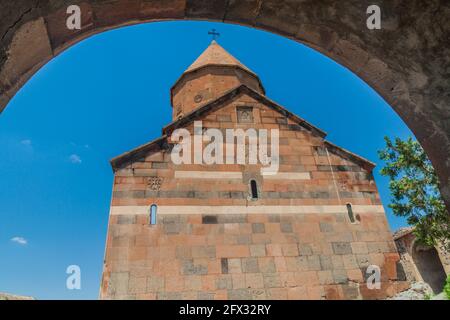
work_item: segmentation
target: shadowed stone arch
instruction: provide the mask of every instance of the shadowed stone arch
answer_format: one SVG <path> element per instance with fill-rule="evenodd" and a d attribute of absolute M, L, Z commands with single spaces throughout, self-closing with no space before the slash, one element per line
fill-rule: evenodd
<path fill-rule="evenodd" d="M 450 4 L 447 0 L 258 0 L 15 0 L 0 2 L 0 112 L 28 79 L 43 65 L 63 50 L 93 34 L 124 25 L 153 21 L 182 19 L 220 21 L 239 24 L 273 32 L 302 43 L 317 50 L 345 66 L 364 80 L 384 98 L 400 116 L 414 133 L 431 159 L 441 181 L 441 191 L 450 210 Z M 73 3 L 82 8 L 82 30 L 72 32 L 66 28 L 66 8 Z M 382 30 L 368 30 L 366 26 L 366 9 L 371 3 L 381 6 Z"/>
<path fill-rule="evenodd" d="M 432 289 L 435 294 L 439 294 L 442 290 L 446 279 L 446 274 L 438 253 L 435 247 L 431 246 L 426 246 L 419 244 L 416 240 L 412 246 L 411 252 L 413 261 L 417 269 L 419 275 L 422 281 L 426 282 Z"/>

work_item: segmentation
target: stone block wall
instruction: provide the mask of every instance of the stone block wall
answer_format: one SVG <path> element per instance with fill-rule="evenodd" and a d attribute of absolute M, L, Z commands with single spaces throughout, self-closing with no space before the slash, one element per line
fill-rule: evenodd
<path fill-rule="evenodd" d="M 413 227 L 399 229 L 394 235 L 395 243 L 399 253 L 400 257 L 399 263 L 403 270 L 404 278 L 411 282 L 424 282 L 428 284 L 436 294 L 441 292 L 445 282 L 446 277 L 450 274 L 450 254 L 444 245 L 441 243 L 433 247 L 423 245 L 418 242 L 413 232 Z"/>
<path fill-rule="evenodd" d="M 306 127 L 250 96 L 242 94 L 218 108 L 198 118 L 206 128 L 260 128 L 280 130 L 280 166 L 278 174 L 271 176 L 261 176 L 259 165 L 208 165 L 190 164 L 174 165 L 170 157 L 170 135 L 160 149 L 141 153 L 116 167 L 101 293 L 101 299 L 363 299 L 384 298 L 407 286 L 406 282 L 398 281 L 397 264 L 399 258 L 371 172 L 372 167 L 356 156 L 330 144 Z M 366 269 L 370 264 L 381 267 L 381 290 L 369 290 L 366 285 Z M 241 106 L 253 107 L 253 123 L 238 123 L 237 109 Z M 257 182 L 259 199 L 251 199 L 249 185 L 251 178 Z M 157 225 L 150 225 L 150 207 L 157 204 Z M 355 219 L 350 221 L 346 203 L 351 203 Z M 192 132 L 194 126 L 188 123 L 185 127 Z"/>
<path fill-rule="evenodd" d="M 173 121 L 182 116 L 187 114 L 202 105 L 222 95 L 228 91 L 242 84 L 246 85 L 256 91 L 261 92 L 265 92 L 257 78 L 248 72 L 237 67 L 233 68 L 213 67 L 209 67 L 206 69 L 198 69 L 184 74 L 177 82 L 172 89 L 171 96 L 173 111 Z"/>
<path fill-rule="evenodd" d="M 105 269 L 101 298 L 114 299 L 350 299 L 373 298 L 394 294 L 398 288 L 396 269 L 398 255 L 389 234 L 377 235 L 385 226 L 372 218 L 372 230 L 362 231 L 366 227 L 350 225 L 344 213 L 316 214 L 281 214 L 179 215 L 175 214 L 158 215 L 158 225 L 149 225 L 149 215 L 114 215 L 110 220 Z M 364 282 L 366 276 L 365 269 L 371 264 L 382 266 L 382 290 L 366 290 Z"/>

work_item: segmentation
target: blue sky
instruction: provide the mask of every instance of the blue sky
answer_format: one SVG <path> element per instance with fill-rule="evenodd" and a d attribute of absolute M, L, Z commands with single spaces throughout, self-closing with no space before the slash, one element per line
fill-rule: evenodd
<path fill-rule="evenodd" d="M 386 206 L 389 202 L 388 180 L 378 174 L 382 164 L 375 153 L 384 146 L 384 135 L 406 138 L 413 135 L 399 117 L 376 92 L 348 70 L 315 51 L 290 40 L 269 33 L 243 27 L 216 23 L 183 21 L 144 24 L 114 30 L 94 36 L 74 46 L 44 66 L 18 93 L 0 116 L 0 291 L 33 296 L 39 299 L 96 299 L 99 292 L 113 175 L 108 161 L 113 157 L 158 137 L 162 127 L 171 121 L 169 89 L 187 67 L 197 58 L 210 42 L 208 31 L 214 27 L 221 32 L 219 43 L 260 76 L 269 97 L 328 133 L 328 140 L 377 163 L 374 173 L 392 230 L 406 224 L 404 220 L 393 216 Z M 72 264 L 80 265 L 82 275 L 81 290 L 66 290 L 66 267 Z"/>

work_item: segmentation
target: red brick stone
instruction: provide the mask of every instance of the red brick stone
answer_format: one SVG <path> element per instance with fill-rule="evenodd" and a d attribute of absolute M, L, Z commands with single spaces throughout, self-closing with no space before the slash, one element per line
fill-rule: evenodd
<path fill-rule="evenodd" d="M 229 258 L 236 257 L 246 257 L 250 255 L 249 251 L 249 247 L 244 245 L 220 245 L 216 247 L 216 253 L 217 257 L 221 258 L 224 257 L 231 257 Z"/>

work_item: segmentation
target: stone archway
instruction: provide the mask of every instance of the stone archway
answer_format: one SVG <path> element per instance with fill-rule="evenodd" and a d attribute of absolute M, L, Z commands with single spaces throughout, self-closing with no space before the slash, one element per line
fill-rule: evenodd
<path fill-rule="evenodd" d="M 423 281 L 429 284 L 435 294 L 441 293 L 446 278 L 446 274 L 445 272 L 437 251 L 434 247 L 423 246 L 415 243 L 412 249 L 412 258 L 419 274 Z"/>
<path fill-rule="evenodd" d="M 89 0 L 17 0 L 1 2 L 0 10 L 0 112 L 28 79 L 43 65 L 63 50 L 93 34 L 124 25 L 153 21 L 182 19 L 220 21 L 239 24 L 273 32 L 310 46 L 348 68 L 363 79 L 383 97 L 400 116 L 414 133 L 425 149 L 438 173 L 441 184 L 441 192 L 450 211 L 450 92 L 448 85 L 450 70 L 450 22 L 450 3 L 445 0 L 351 0 L 343 1 L 321 0 Z M 67 6 L 78 4 L 82 11 L 82 28 L 78 31 L 67 30 L 65 22 Z M 368 30 L 366 26 L 366 9 L 371 3 L 381 6 L 382 30 Z"/>

